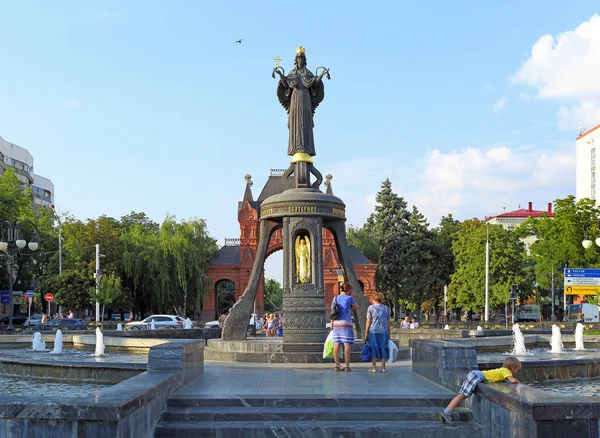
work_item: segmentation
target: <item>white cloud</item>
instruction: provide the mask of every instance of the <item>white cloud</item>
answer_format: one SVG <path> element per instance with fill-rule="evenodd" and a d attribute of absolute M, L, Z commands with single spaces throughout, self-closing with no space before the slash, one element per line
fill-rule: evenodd
<path fill-rule="evenodd" d="M 484 84 L 483 88 L 485 89 L 483 90 L 490 91 L 488 92 L 494 91 L 494 87 L 488 84 Z"/>
<path fill-rule="evenodd" d="M 544 99 L 553 99 L 566 103 L 561 106 L 558 112 L 559 126 L 564 129 L 577 129 L 577 122 L 582 121 L 588 128 L 600 124 L 600 82 L 597 77 L 600 70 L 600 16 L 594 15 L 589 20 L 582 23 L 574 30 L 555 35 L 544 35 L 533 45 L 530 57 L 511 79 L 513 83 L 536 87 L 538 97 Z"/>
<path fill-rule="evenodd" d="M 509 100 L 505 97 L 501 97 L 497 102 L 492 105 L 492 111 L 497 114 L 498 113 L 503 109 L 504 109 L 508 101 Z"/>
<path fill-rule="evenodd" d="M 80 102 L 76 100 L 68 100 L 63 103 L 63 106 L 66 108 L 76 108 L 80 106 Z"/>
<path fill-rule="evenodd" d="M 538 143 L 510 148 L 503 144 L 489 145 L 483 148 L 468 147 L 458 151 L 444 152 L 436 149 L 427 153 L 419 159 L 408 162 L 390 157 L 377 157 L 333 163 L 330 169 L 321 169 L 333 175 L 333 190 L 347 205 L 347 225 L 362 226 L 374 209 L 376 193 L 380 190 L 382 181 L 389 177 L 395 193 L 405 198 L 410 209 L 414 205 L 425 215 L 432 226 L 437 226 L 441 217 L 450 213 L 458 220 L 487 216 L 501 212 L 504 206 L 510 211 L 530 201 L 534 202 L 534 209 L 545 210 L 547 203 L 574 193 L 574 145 L 570 142 L 545 144 L 543 150 Z M 538 126 L 548 126 L 546 122 Z"/>
<path fill-rule="evenodd" d="M 432 225 L 437 224 L 441 216 L 450 213 L 460 220 L 472 217 L 481 217 L 499 212 L 503 206 L 515 206 L 529 201 L 537 200 L 537 209 L 545 209 L 546 203 L 572 192 L 574 184 L 573 178 L 575 165 L 571 144 L 544 152 L 527 149 L 522 150 L 498 147 L 487 150 L 468 148 L 456 152 L 442 153 L 438 150 L 432 151 L 425 159 L 423 165 L 423 177 L 419 185 L 408 198 L 428 217 Z"/>

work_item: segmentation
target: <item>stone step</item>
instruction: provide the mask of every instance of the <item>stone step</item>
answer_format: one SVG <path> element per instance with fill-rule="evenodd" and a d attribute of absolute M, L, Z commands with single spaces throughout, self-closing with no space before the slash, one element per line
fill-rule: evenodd
<path fill-rule="evenodd" d="M 237 407 L 250 408 L 306 408 L 310 407 L 329 408 L 342 408 L 407 407 L 423 407 L 444 408 L 450 401 L 453 395 L 443 394 L 431 394 L 407 397 L 366 396 L 356 397 L 337 397 L 317 396 L 313 394 L 304 396 L 287 396 L 273 395 L 257 396 L 253 395 L 236 397 L 207 395 L 203 396 L 172 396 L 167 401 L 167 408 L 185 407 L 222 408 L 233 408 Z"/>
<path fill-rule="evenodd" d="M 247 408 L 242 407 L 230 408 L 214 407 L 208 408 L 186 407 L 184 408 L 170 408 L 162 414 L 161 420 L 166 422 L 201 421 L 231 422 L 252 421 L 274 422 L 297 421 L 310 422 L 314 421 L 333 422 L 394 422 L 417 421 L 438 421 L 441 408 L 435 407 L 365 407 L 335 408 L 311 407 L 297 408 Z M 460 422 L 472 421 L 472 411 L 462 408 L 455 410 L 455 421 Z"/>
<path fill-rule="evenodd" d="M 370 422 L 314 421 L 308 422 L 294 421 L 278 422 L 274 423 L 269 421 L 219 422 L 189 421 L 191 422 L 160 422 L 156 428 L 154 436 L 158 438 L 169 437 L 185 438 L 189 437 L 218 438 L 268 438 L 272 437 L 301 438 L 356 438 L 375 437 L 398 438 L 402 437 L 421 438 L 461 438 L 470 436 L 474 437 L 481 436 L 481 426 L 472 422 L 463 422 L 450 426 L 437 422 L 410 421 L 402 422 L 395 421 L 391 422 L 374 421 Z"/>

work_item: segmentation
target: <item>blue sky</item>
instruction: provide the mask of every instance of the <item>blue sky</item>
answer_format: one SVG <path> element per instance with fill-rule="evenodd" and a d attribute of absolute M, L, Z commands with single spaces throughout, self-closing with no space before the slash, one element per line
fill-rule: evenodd
<path fill-rule="evenodd" d="M 132 210 L 142 211 L 158 222 L 169 212 L 181 219 L 196 217 L 207 219 L 210 234 L 219 239 L 238 236 L 236 209 L 245 187 L 244 174 L 252 174 L 257 197 L 272 168 L 288 167 L 286 115 L 275 95 L 276 81 L 270 77 L 275 55 L 282 57 L 282 66 L 289 71 L 297 45 L 307 47 L 308 67 L 329 66 L 332 80 L 326 82 L 326 96 L 315 116 L 316 167 L 324 174 L 333 173 L 333 191 L 346 202 L 349 224 L 362 225 L 373 208 L 375 195 L 384 179 L 390 177 L 395 191 L 420 209 L 434 226 L 448 212 L 460 220 L 491 215 L 533 202 L 535 208 L 544 209 L 547 202 L 574 193 L 574 144 L 579 120 L 588 129 L 600 123 L 600 85 L 596 79 L 600 66 L 600 22 L 598 1 L 559 2 L 537 1 L 464 1 L 324 2 L 303 8 L 283 7 L 281 2 L 154 1 L 0 1 L 0 24 L 3 36 L 0 42 L 0 137 L 28 149 L 35 158 L 35 171 L 54 181 L 58 209 L 82 219 L 106 214 L 117 218 Z"/>

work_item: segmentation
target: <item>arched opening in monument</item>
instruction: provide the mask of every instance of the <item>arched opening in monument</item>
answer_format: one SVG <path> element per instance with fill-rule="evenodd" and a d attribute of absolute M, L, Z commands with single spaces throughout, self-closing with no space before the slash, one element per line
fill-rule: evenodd
<path fill-rule="evenodd" d="M 224 313 L 228 313 L 230 308 L 234 305 L 236 300 L 235 291 L 235 284 L 232 280 L 224 279 L 216 282 L 215 287 L 215 319 L 218 319 L 219 316 Z"/>
<path fill-rule="evenodd" d="M 268 254 L 264 266 L 264 276 L 265 280 L 264 295 L 264 312 L 281 312 L 283 305 L 283 295 L 282 291 L 283 281 L 283 254 L 282 247 L 278 248 Z"/>

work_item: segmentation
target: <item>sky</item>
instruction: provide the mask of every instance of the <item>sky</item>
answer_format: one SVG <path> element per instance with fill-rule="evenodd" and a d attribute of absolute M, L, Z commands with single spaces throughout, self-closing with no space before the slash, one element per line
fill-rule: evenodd
<path fill-rule="evenodd" d="M 237 204 L 245 190 L 244 174 L 252 175 L 254 197 L 258 196 L 272 168 L 288 168 L 286 113 L 277 100 L 271 72 L 277 55 L 286 71 L 292 67 L 296 46 L 304 45 L 309 69 L 328 66 L 332 79 L 325 82 L 325 98 L 315 113 L 316 167 L 324 174 L 333 174 L 332 189 L 347 205 L 348 224 L 362 226 L 373 209 L 382 181 L 389 177 L 394 191 L 418 208 L 434 227 L 448 213 L 460 220 L 488 216 L 533 204 L 534 209 L 546 210 L 546 203 L 575 193 L 575 141 L 580 121 L 586 130 L 600 124 L 600 6 L 597 1 L 559 2 L 538 1 L 458 2 L 412 0 L 384 2 L 332 1 L 299 8 L 272 1 L 59 1 L 0 1 L 0 137 L 27 149 L 33 155 L 35 172 L 53 180 L 57 210 L 83 220 L 104 215 L 120 218 L 132 211 L 143 212 L 159 223 L 168 213 L 180 219 L 205 218 L 209 232 L 222 245 L 224 237 L 238 237 Z M 267 263 L 267 277 L 280 278 L 280 268 Z"/>

